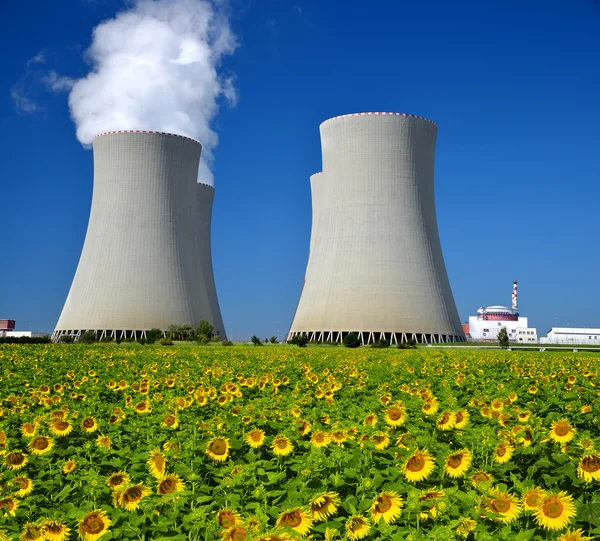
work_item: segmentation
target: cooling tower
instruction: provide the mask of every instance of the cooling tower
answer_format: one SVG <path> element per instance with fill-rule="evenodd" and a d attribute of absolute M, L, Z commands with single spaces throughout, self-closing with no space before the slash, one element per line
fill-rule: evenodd
<path fill-rule="evenodd" d="M 350 332 L 357 332 L 364 344 L 384 338 L 395 344 L 412 340 L 420 342 L 446 342 L 463 341 L 464 337 L 445 267 L 438 231 L 434 198 L 434 159 L 437 125 L 429 120 L 411 115 L 391 113 L 361 113 L 331 118 L 320 125 L 323 172 L 311 177 L 312 205 L 313 214 L 309 258 L 301 294 L 288 339 L 300 334 L 307 334 L 311 340 L 339 341 Z"/>
<path fill-rule="evenodd" d="M 85 242 L 75 276 L 63 310 L 53 335 L 55 342 L 64 334 L 78 336 L 87 330 L 95 331 L 99 339 L 109 335 L 114 338 L 143 337 L 148 330 L 155 328 L 165 331 L 171 325 L 189 325 L 195 328 L 202 319 L 209 320 L 222 339 L 225 335 L 214 285 L 210 247 L 210 227 L 214 187 L 196 184 L 202 145 L 193 139 L 165 133 L 134 131 L 104 133 L 93 140 L 94 164 L 94 184 L 91 210 Z"/>

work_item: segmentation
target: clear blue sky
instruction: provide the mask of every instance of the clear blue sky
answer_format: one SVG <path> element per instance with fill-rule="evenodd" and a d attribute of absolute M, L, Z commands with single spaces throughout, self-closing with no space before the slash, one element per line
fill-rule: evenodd
<path fill-rule="evenodd" d="M 439 124 L 436 164 L 436 203 L 444 257 L 462 321 L 482 305 L 510 303 L 512 280 L 519 280 L 520 310 L 543 335 L 552 325 L 600 326 L 600 53 L 600 1 L 535 0 L 495 2 L 395 1 L 233 0 L 231 22 L 240 44 L 236 52 L 225 60 L 224 69 L 233 74 L 239 98 L 236 107 L 224 107 L 213 125 L 220 138 L 214 169 L 216 192 L 213 223 L 213 262 L 220 304 L 227 330 L 237 339 L 287 333 L 298 300 L 307 260 L 311 218 L 309 176 L 321 168 L 318 124 L 331 116 L 360 111 L 406 112 L 431 118 Z M 81 53 L 90 45 L 91 29 L 123 6 L 115 0 L 0 2 L 0 47 L 3 52 L 0 74 L 0 214 L 2 233 L 0 256 L 0 318 L 16 318 L 18 328 L 51 331 L 57 321 L 75 271 L 85 235 L 92 191 L 92 153 L 77 142 L 65 95 L 49 94 L 39 83 L 42 69 L 80 78 L 88 71 Z M 18 111 L 10 91 L 16 87 L 31 101 L 24 105 L 35 112 Z M 26 64 L 42 50 L 46 58 L 44 65 Z"/>

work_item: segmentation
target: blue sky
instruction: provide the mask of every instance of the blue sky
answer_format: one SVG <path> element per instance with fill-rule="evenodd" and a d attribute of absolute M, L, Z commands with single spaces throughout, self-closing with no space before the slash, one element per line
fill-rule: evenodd
<path fill-rule="evenodd" d="M 430 118 L 439 124 L 436 158 L 436 207 L 445 261 L 461 319 L 465 321 L 480 305 L 509 304 L 513 279 L 519 280 L 520 310 L 541 335 L 554 326 L 600 326 L 600 301 L 598 232 L 600 225 L 600 4 L 597 0 L 476 2 L 404 1 L 338 2 L 318 0 L 231 0 L 231 23 L 239 44 L 234 54 L 225 58 L 222 70 L 235 77 L 237 105 L 224 104 L 212 127 L 220 135 L 213 168 L 216 190 L 213 220 L 213 262 L 221 309 L 227 330 L 236 339 L 287 333 L 296 307 L 307 261 L 311 219 L 309 176 L 321 168 L 318 124 L 331 116 L 360 111 L 406 112 Z M 0 75 L 0 217 L 3 230 L 0 263 L 0 318 L 16 319 L 18 328 L 51 331 L 57 321 L 75 271 L 85 235 L 92 191 L 92 154 L 77 141 L 65 94 L 50 93 L 39 81 L 50 69 L 71 77 L 82 77 L 89 71 L 82 54 L 90 44 L 92 28 L 124 7 L 118 0 L 72 0 L 61 2 L 0 3 L 0 46 L 3 53 Z M 42 51 L 44 62 L 32 62 Z"/>

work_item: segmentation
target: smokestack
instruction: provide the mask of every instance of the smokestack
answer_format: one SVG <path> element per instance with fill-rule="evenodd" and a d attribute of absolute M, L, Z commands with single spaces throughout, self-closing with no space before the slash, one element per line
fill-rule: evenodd
<path fill-rule="evenodd" d="M 518 308 L 518 302 L 517 285 L 517 281 L 515 280 L 513 284 L 512 299 L 512 309 L 516 311 Z"/>

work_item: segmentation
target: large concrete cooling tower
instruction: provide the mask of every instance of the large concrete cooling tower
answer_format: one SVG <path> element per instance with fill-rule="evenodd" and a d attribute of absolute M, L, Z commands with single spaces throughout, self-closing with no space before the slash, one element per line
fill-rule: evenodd
<path fill-rule="evenodd" d="M 85 242 L 77 270 L 63 310 L 53 335 L 55 341 L 65 334 L 79 336 L 86 331 L 95 331 L 98 338 L 109 336 L 114 338 L 141 337 L 149 330 L 155 328 L 165 331 L 171 325 L 189 325 L 195 328 L 202 319 L 208 320 L 223 339 L 225 334 L 214 284 L 210 246 L 210 228 L 214 187 L 196 184 L 201 148 L 199 142 L 185 137 L 160 132 L 106 132 L 94 139 L 94 185 L 91 212 Z"/>
<path fill-rule="evenodd" d="M 320 125 L 323 172 L 311 177 L 313 215 L 309 258 L 300 299 L 288 338 L 307 333 L 311 340 L 339 341 L 350 332 L 358 332 L 364 344 L 383 339 L 396 343 L 414 340 L 421 342 L 444 342 L 463 341 L 464 337 L 445 268 L 438 231 L 434 199 L 434 157 L 437 129 L 436 124 L 424 118 L 394 113 L 362 113 L 334 117 Z"/>

